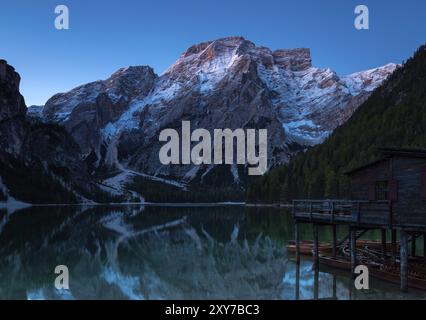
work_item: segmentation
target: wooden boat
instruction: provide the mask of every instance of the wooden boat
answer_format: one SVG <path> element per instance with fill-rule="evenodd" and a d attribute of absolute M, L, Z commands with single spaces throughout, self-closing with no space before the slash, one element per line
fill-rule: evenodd
<path fill-rule="evenodd" d="M 371 276 L 384 281 L 398 285 L 400 284 L 400 280 L 399 265 L 377 264 L 362 263 L 369 268 L 369 271 Z M 408 286 L 411 288 L 426 291 L 426 275 L 424 266 L 411 266 L 408 271 Z M 320 265 L 321 265 L 336 269 L 342 270 L 350 272 L 351 270 L 351 262 L 346 259 L 341 257 L 336 259 L 329 257 L 323 256 L 319 256 Z"/>
<path fill-rule="evenodd" d="M 379 269 L 375 269 L 373 268 L 370 273 L 375 277 L 382 280 L 399 285 L 400 281 L 399 268 L 392 271 Z M 413 274 L 416 272 L 410 271 L 409 270 L 408 282 L 408 286 L 412 288 L 422 290 L 426 290 L 426 278 L 422 277 L 419 277 L 418 274 Z"/>
<path fill-rule="evenodd" d="M 382 245 L 381 241 L 371 240 L 357 240 L 357 248 L 368 248 L 374 250 L 382 250 Z M 396 244 L 395 248 L 393 248 L 392 243 L 386 243 L 386 250 L 388 253 L 392 253 L 393 250 L 399 253 L 400 247 L 399 243 Z"/>
<path fill-rule="evenodd" d="M 300 249 L 300 254 L 303 255 L 312 255 L 313 249 L 313 241 L 300 241 L 299 247 Z M 327 243 L 319 243 L 319 252 L 332 252 L 332 245 L 331 245 Z M 289 241 L 287 245 L 287 249 L 289 253 L 291 253 L 295 254 L 296 252 L 296 242 L 294 241 Z"/>
<path fill-rule="evenodd" d="M 362 248 L 367 247 L 372 249 L 381 250 L 382 246 L 381 241 L 369 240 L 357 240 L 357 247 Z M 312 255 L 313 249 L 313 241 L 300 241 L 300 255 Z M 319 253 L 328 253 L 332 252 L 333 248 L 331 244 L 327 243 L 319 243 Z M 289 253 L 296 254 L 296 243 L 294 240 L 288 242 L 287 247 Z M 389 243 L 387 243 L 387 250 L 391 252 L 392 245 Z M 399 251 L 399 245 L 398 248 Z"/>
<path fill-rule="evenodd" d="M 351 269 L 351 262 L 346 260 L 342 258 L 339 258 L 335 259 L 331 257 L 324 256 L 320 256 L 319 259 L 320 265 L 323 265 L 332 268 L 346 271 L 350 271 Z"/>

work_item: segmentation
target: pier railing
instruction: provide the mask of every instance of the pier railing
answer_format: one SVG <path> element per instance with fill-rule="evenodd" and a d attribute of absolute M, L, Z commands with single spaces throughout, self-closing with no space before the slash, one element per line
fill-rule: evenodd
<path fill-rule="evenodd" d="M 391 203 L 388 201 L 360 201 L 338 200 L 293 200 L 293 214 L 295 219 L 312 222 L 327 223 L 338 223 L 364 225 L 373 225 L 386 226 L 392 224 L 392 216 Z"/>

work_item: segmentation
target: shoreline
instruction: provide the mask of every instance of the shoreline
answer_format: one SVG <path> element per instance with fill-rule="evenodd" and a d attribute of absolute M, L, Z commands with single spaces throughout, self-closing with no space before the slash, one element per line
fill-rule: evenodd
<path fill-rule="evenodd" d="M 224 202 L 202 203 L 165 203 L 143 202 L 133 202 L 111 203 L 94 203 L 59 203 L 41 204 L 37 204 L 25 203 L 25 207 L 24 205 L 23 208 L 36 207 L 56 207 L 79 206 L 147 206 L 170 207 L 209 207 L 232 206 L 250 207 L 257 208 L 255 207 L 264 208 L 292 208 L 292 205 L 288 204 L 254 204 L 242 202 Z M 8 206 L 8 202 L 0 202 L 0 209 L 6 209 Z"/>

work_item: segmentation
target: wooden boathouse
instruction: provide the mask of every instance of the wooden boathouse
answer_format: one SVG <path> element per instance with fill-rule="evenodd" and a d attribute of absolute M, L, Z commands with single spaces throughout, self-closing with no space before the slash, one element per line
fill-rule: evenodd
<path fill-rule="evenodd" d="M 399 273 L 399 279 L 402 291 L 406 291 L 413 281 L 409 279 L 409 272 L 412 265 L 416 266 L 417 270 L 426 268 L 426 150 L 398 149 L 381 149 L 382 157 L 376 161 L 346 173 L 351 181 L 351 200 L 293 200 L 293 214 L 296 224 L 296 261 L 300 263 L 300 253 L 299 224 L 304 223 L 313 224 L 313 245 L 314 265 L 318 267 L 321 262 L 318 244 L 318 228 L 322 226 L 330 226 L 333 232 L 332 255 L 329 259 L 337 259 L 343 249 L 347 249 L 346 253 L 352 272 L 357 265 L 368 263 L 368 258 L 358 256 L 357 240 L 369 230 L 381 230 L 381 241 L 382 265 L 393 264 Z M 349 235 L 344 239 L 337 239 L 337 226 L 347 226 Z M 418 237 L 422 237 L 424 245 L 422 258 L 416 256 L 416 241 Z M 391 246 L 387 242 L 387 230 L 391 236 Z M 411 250 L 408 249 L 411 242 Z"/>

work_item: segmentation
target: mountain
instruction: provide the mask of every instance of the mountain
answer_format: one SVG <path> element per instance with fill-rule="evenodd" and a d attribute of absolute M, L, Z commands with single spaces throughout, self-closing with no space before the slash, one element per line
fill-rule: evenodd
<path fill-rule="evenodd" d="M 0 202 L 12 204 L 17 204 L 18 200 L 33 203 L 64 203 L 89 202 L 88 198 L 103 200 L 111 199 L 110 194 L 103 194 L 101 190 L 92 183 L 85 164 L 81 157 L 81 151 L 78 145 L 65 129 L 55 124 L 34 123 L 27 118 L 27 110 L 23 96 L 19 93 L 20 75 L 4 60 L 0 60 Z"/>
<path fill-rule="evenodd" d="M 258 46 L 241 37 L 229 37 L 192 46 L 161 76 L 156 75 L 149 66 L 122 68 L 106 80 L 93 82 L 54 96 L 48 100 L 42 111 L 42 122 L 57 124 L 66 129 L 79 145 L 91 171 L 105 185 L 117 190 L 130 184 L 133 177 L 137 177 L 183 189 L 188 185 L 226 187 L 243 190 L 248 181 L 245 166 L 164 166 L 159 162 L 158 154 L 162 144 L 158 141 L 159 133 L 164 128 L 180 128 L 182 120 L 190 120 L 192 129 L 203 128 L 208 130 L 228 128 L 232 129 L 241 128 L 268 129 L 268 168 L 288 162 L 297 153 L 324 141 L 335 128 L 343 124 L 357 108 L 398 66 L 393 64 L 343 77 L 330 70 L 313 67 L 309 49 L 273 50 Z"/>
<path fill-rule="evenodd" d="M 311 149 L 305 153 L 294 158 L 288 165 L 277 168 L 264 177 L 259 179 L 248 188 L 248 202 L 270 202 L 289 201 L 299 198 L 319 199 L 324 198 L 349 198 L 349 182 L 343 173 L 347 171 L 375 160 L 380 156 L 378 149 L 382 147 L 417 148 L 426 148 L 426 46 L 422 46 L 403 66 L 396 71 L 359 107 L 350 120 L 340 127 L 322 144 Z M 352 79 L 362 79 L 356 76 Z"/>
<path fill-rule="evenodd" d="M 83 153 L 89 153 L 94 150 L 99 157 L 99 149 L 103 141 L 102 132 L 108 124 L 116 122 L 130 108 L 130 104 L 139 98 L 147 95 L 153 87 L 154 81 L 157 77 L 151 68 L 147 67 L 131 67 L 119 70 L 108 79 L 104 81 L 98 81 L 78 87 L 66 93 L 56 95 L 48 100 L 42 111 L 42 116 L 47 122 L 60 124 L 64 127 L 71 133 L 82 149 Z"/>
<path fill-rule="evenodd" d="M 13 154 L 17 154 L 22 144 L 25 128 L 25 120 L 26 106 L 23 96 L 19 93 L 20 77 L 15 71 L 13 67 L 9 66 L 5 60 L 0 60 L 0 83 L 1 87 L 0 94 L 0 133 L 0 147 L 9 153 Z"/>

